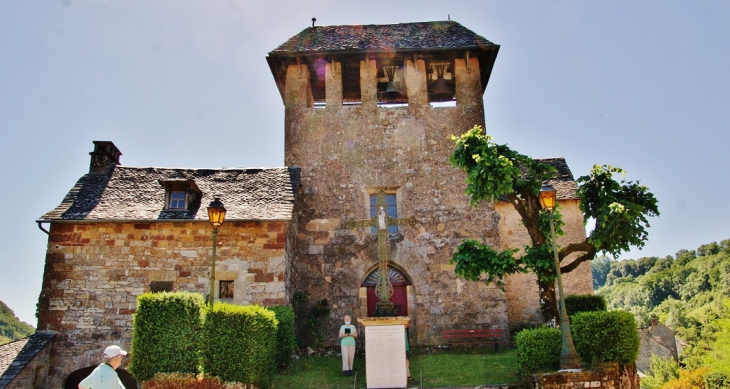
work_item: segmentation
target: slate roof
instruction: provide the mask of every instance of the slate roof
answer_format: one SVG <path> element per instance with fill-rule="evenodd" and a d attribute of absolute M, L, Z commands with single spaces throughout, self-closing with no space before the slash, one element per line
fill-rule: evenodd
<path fill-rule="evenodd" d="M 40 217 L 42 221 L 59 220 L 132 220 L 136 221 L 159 220 L 208 220 L 207 206 L 217 194 L 227 209 L 226 220 L 286 220 L 291 219 L 299 176 L 299 167 L 265 168 L 197 169 L 114 166 L 109 172 L 92 172 L 81 177 L 59 206 Z M 161 182 L 187 181 L 192 180 L 202 193 L 200 203 L 188 210 L 164 210 L 166 190 Z"/>
<path fill-rule="evenodd" d="M 538 161 L 549 164 L 557 169 L 558 173 L 556 178 L 548 181 L 557 191 L 556 195 L 558 200 L 578 199 L 576 192 L 579 187 L 573 177 L 572 173 L 564 158 L 547 158 L 545 159 L 535 159 Z"/>
<path fill-rule="evenodd" d="M 351 25 L 317 26 L 307 28 L 302 31 L 269 53 L 270 56 L 325 52 L 374 51 L 459 49 L 499 47 L 482 36 L 453 21 L 434 21 L 430 22 L 407 23 L 384 25 Z"/>
<path fill-rule="evenodd" d="M 54 331 L 39 331 L 29 337 L 0 346 L 0 388 L 5 388 L 35 356 L 39 352 L 51 341 L 56 334 Z"/>
<path fill-rule="evenodd" d="M 573 200 L 578 199 L 576 192 L 578 188 L 577 184 L 574 179 L 571 171 L 564 158 L 546 158 L 544 159 L 534 159 L 537 161 L 549 164 L 556 168 L 558 172 L 556 178 L 548 181 L 556 190 L 556 196 L 558 200 Z M 508 201 L 506 196 L 502 195 L 499 199 L 501 201 Z"/>

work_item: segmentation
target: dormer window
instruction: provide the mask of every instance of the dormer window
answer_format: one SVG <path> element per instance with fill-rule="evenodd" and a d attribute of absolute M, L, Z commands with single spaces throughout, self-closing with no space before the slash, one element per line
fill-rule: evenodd
<path fill-rule="evenodd" d="M 159 180 L 159 182 L 165 189 L 164 210 L 173 211 L 189 211 L 199 208 L 202 195 L 200 190 L 192 179 L 181 177 L 183 178 L 175 178 L 164 180 Z"/>
<path fill-rule="evenodd" d="M 170 194 L 169 206 L 167 207 L 170 209 L 186 209 L 186 193 L 183 191 L 171 191 Z"/>

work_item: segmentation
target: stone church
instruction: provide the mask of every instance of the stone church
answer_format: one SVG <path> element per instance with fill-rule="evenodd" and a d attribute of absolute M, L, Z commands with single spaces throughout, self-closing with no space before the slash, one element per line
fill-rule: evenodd
<path fill-rule="evenodd" d="M 378 280 L 377 238 L 371 228 L 348 228 L 345 222 L 373 217 L 376 192 L 384 191 L 388 215 L 399 220 L 415 216 L 416 224 L 390 227 L 388 234 L 388 263 L 397 314 L 411 317 L 410 344 L 439 345 L 443 329 L 499 328 L 508 333 L 541 323 L 537 286 L 533 274 L 515 275 L 506 280 L 505 293 L 494 285 L 458 279 L 449 260 L 463 238 L 478 239 L 497 249 L 519 248 L 530 241 L 517 213 L 506 201 L 472 207 L 464 192 L 466 176 L 447 161 L 455 146 L 450 136 L 485 123 L 483 97 L 500 47 L 454 21 L 386 25 L 318 26 L 307 28 L 270 52 L 266 58 L 285 107 L 285 168 L 192 169 L 124 166 L 121 162 L 121 151 L 110 141 L 94 141 L 89 173 L 80 178 L 58 207 L 43 215 L 37 222 L 49 234 L 43 285 L 38 307 L 38 330 L 52 335 L 28 365 L 16 372 L 8 387 L 72 388 L 98 362 L 99 351 L 112 342 L 129 348 L 137 296 L 147 291 L 188 290 L 238 304 L 289 304 L 295 291 L 309 292 L 311 301 L 327 298 L 333 313 L 325 330 L 334 335 L 345 313 L 356 319 L 372 315 L 376 299 L 373 289 Z M 547 159 L 560 173 L 554 182 L 566 224 L 560 244 L 586 239 L 575 191 L 577 187 L 564 158 Z M 205 207 L 219 197 L 229 212 L 219 230 L 214 290 L 209 290 L 212 237 Z M 592 293 L 590 265 L 586 262 L 564 277 L 567 293 Z"/>

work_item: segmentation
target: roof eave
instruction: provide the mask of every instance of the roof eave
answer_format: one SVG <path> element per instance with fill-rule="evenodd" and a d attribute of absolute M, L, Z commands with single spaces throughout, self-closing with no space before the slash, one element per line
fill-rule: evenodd
<path fill-rule="evenodd" d="M 38 219 L 35 223 L 46 223 L 50 222 L 67 223 L 152 223 L 183 222 L 202 222 L 209 223 L 209 221 L 204 219 Z M 290 222 L 293 218 L 251 218 L 247 219 L 226 219 L 225 224 L 232 222 Z"/>

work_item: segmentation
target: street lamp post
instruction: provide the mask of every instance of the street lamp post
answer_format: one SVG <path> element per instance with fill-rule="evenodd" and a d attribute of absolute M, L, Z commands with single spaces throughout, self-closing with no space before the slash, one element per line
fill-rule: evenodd
<path fill-rule="evenodd" d="M 553 211 L 556 205 L 556 191 L 550 184 L 544 184 L 541 189 L 538 197 L 542 208 L 548 211 L 550 219 L 551 237 L 554 255 L 556 272 L 559 292 L 559 306 L 560 326 L 562 337 L 562 346 L 560 360 L 560 365 L 561 369 L 575 369 L 580 368 L 580 358 L 577 353 L 574 346 L 570 329 L 570 323 L 565 306 L 565 302 L 562 283 L 562 278 L 560 270 L 560 262 L 557 249 L 553 215 Z"/>
<path fill-rule="evenodd" d="M 217 238 L 218 232 L 218 227 L 222 225 L 225 218 L 226 210 L 219 198 L 215 197 L 213 202 L 209 203 L 208 210 L 209 221 L 213 227 L 213 241 L 211 265 L 210 280 L 210 286 L 208 299 L 208 303 L 212 306 L 214 298 L 215 267 L 216 259 Z"/>

